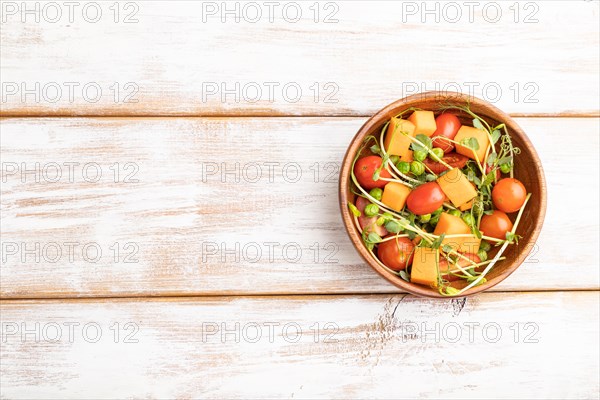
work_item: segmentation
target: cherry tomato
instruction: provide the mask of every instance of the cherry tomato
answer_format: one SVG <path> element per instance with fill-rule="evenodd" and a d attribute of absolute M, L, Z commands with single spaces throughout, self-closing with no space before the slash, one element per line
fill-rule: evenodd
<path fill-rule="evenodd" d="M 381 243 L 378 246 L 377 254 L 381 262 L 389 268 L 395 271 L 399 271 L 404 269 L 412 263 L 413 255 L 414 245 L 408 238 L 404 237 L 389 240 Z"/>
<path fill-rule="evenodd" d="M 442 278 L 443 278 L 449 281 L 455 281 L 462 278 L 456 276 L 449 273 L 451 269 L 453 271 L 458 269 L 456 265 L 452 265 L 450 269 L 448 267 L 449 265 L 447 259 L 441 258 L 439 262 L 439 269 L 442 274 Z M 463 255 L 472 261 L 476 263 L 480 263 L 481 259 L 475 254 L 471 253 L 464 253 Z M 459 258 L 457 264 L 461 267 L 465 269 L 470 268 L 471 264 L 470 262 L 462 258 Z M 481 266 L 474 269 L 479 272 L 483 270 L 486 266 Z M 455 273 L 462 274 L 462 272 L 458 271 Z"/>
<path fill-rule="evenodd" d="M 468 157 L 454 152 L 449 152 L 451 153 L 446 154 L 442 159 L 445 163 L 455 168 L 462 169 L 466 164 L 468 160 Z M 441 163 L 432 160 L 429 158 L 422 162 L 435 174 L 439 174 L 449 169 Z"/>
<path fill-rule="evenodd" d="M 448 113 L 444 113 L 439 115 L 436 119 L 436 125 L 437 128 L 431 137 L 440 136 L 453 140 L 461 126 L 459 119 L 454 114 Z M 447 141 L 442 138 L 438 138 L 433 141 L 433 147 L 437 147 L 441 148 L 446 153 L 450 152 L 455 147 L 452 143 Z"/>
<path fill-rule="evenodd" d="M 492 198 L 494 206 L 498 209 L 506 213 L 511 213 L 519 210 L 525 201 L 526 195 L 527 195 L 525 187 L 519 180 L 512 178 L 504 178 L 495 185 L 492 191 Z"/>
<path fill-rule="evenodd" d="M 432 213 L 442 206 L 445 198 L 445 195 L 437 182 L 429 182 L 419 186 L 412 190 L 408 196 L 406 203 L 409 210 L 416 215 L 423 215 Z"/>
<path fill-rule="evenodd" d="M 513 225 L 507 215 L 503 212 L 495 209 L 491 215 L 485 215 L 482 217 L 479 229 L 484 235 L 503 240 L 506 239 L 506 233 L 512 229 Z"/>
<path fill-rule="evenodd" d="M 496 170 L 496 180 L 500 180 L 501 178 L 501 172 L 499 168 L 497 169 Z M 492 167 L 490 167 L 486 162 L 486 166 L 485 170 L 486 174 L 489 174 L 492 169 Z"/>
<path fill-rule="evenodd" d="M 365 216 L 364 210 L 367 205 L 371 203 L 366 199 L 360 196 L 358 196 L 356 200 L 355 205 L 361 213 L 361 215 L 358 219 L 360 227 L 368 233 L 373 232 L 377 234 L 381 237 L 383 237 L 389 233 L 384 226 L 380 226 L 376 224 L 378 216 L 370 217 Z"/>
<path fill-rule="evenodd" d="M 384 187 L 389 182 L 379 179 L 376 181 L 373 180 L 373 175 L 377 169 L 381 166 L 382 162 L 381 157 L 373 155 L 374 156 L 366 156 L 356 161 L 354 168 L 354 173 L 360 185 L 366 190 L 370 190 L 377 187 L 380 188 Z M 380 173 L 380 178 L 391 178 L 391 176 L 387 169 L 383 168 Z"/>

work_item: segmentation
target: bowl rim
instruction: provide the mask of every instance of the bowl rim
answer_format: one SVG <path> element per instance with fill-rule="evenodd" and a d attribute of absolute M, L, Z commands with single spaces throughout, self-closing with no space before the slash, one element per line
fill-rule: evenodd
<path fill-rule="evenodd" d="M 346 151 L 341 165 L 338 186 L 339 204 L 345 229 L 354 247 L 365 262 L 387 281 L 397 287 L 407 292 L 418 296 L 432 298 L 457 298 L 453 296 L 445 296 L 428 287 L 408 282 L 391 273 L 379 265 L 367 250 L 358 233 L 347 205 L 350 200 L 346 192 L 350 185 L 350 171 L 351 161 L 362 144 L 359 138 L 374 127 L 396 115 L 401 109 L 418 105 L 413 103 L 429 100 L 448 100 L 463 103 L 467 102 L 489 110 L 502 118 L 502 122 L 510 126 L 511 131 L 515 132 L 531 152 L 533 160 L 538 167 L 539 174 L 540 194 L 538 216 L 529 236 L 520 240 L 519 247 L 523 247 L 517 254 L 516 260 L 497 276 L 480 285 L 473 287 L 462 294 L 459 298 L 471 296 L 489 289 L 501 282 L 514 272 L 524 261 L 529 254 L 525 249 L 536 243 L 542 228 L 546 212 L 546 200 L 547 194 L 545 174 L 538 154 L 529 138 L 522 129 L 509 115 L 488 102 L 474 96 L 458 92 L 444 91 L 429 91 L 411 95 L 392 102 L 378 111 L 362 125 L 352 139 Z"/>

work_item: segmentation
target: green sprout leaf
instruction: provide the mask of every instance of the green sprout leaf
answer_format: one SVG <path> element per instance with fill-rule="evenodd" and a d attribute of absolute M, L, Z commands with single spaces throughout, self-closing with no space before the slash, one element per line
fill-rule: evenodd
<path fill-rule="evenodd" d="M 470 283 L 475 281 L 479 277 L 475 276 L 472 276 L 467 278 L 467 282 L 469 282 Z M 476 286 L 478 286 L 483 284 L 488 281 L 487 280 L 486 278 L 481 278 L 481 279 L 477 284 Z"/>
<path fill-rule="evenodd" d="M 481 184 L 481 186 L 487 186 L 494 182 L 495 177 L 496 173 L 495 170 L 491 170 L 486 176 L 484 180 Z"/>
<path fill-rule="evenodd" d="M 419 143 L 413 142 L 411 143 L 411 147 L 413 151 L 427 151 L 428 149 L 432 149 L 432 143 L 431 139 L 427 136 L 423 134 L 418 134 L 415 138 L 417 139 Z"/>
<path fill-rule="evenodd" d="M 468 137 L 470 138 L 465 138 L 460 141 L 460 144 L 463 146 L 475 151 L 479 150 L 480 147 L 477 139 L 473 137 Z"/>
<path fill-rule="evenodd" d="M 384 217 L 387 223 L 387 221 L 393 220 L 393 218 L 394 218 L 392 214 L 388 212 L 386 212 L 382 215 L 383 219 Z"/>
<path fill-rule="evenodd" d="M 408 274 L 405 270 L 400 270 L 399 272 L 399 276 L 404 280 L 408 282 L 410 282 L 410 278 Z"/>
<path fill-rule="evenodd" d="M 516 243 L 518 244 L 519 239 L 522 238 L 521 236 L 511 232 L 507 232 L 506 234 L 506 238 L 507 242 L 512 243 L 510 244 Z"/>
<path fill-rule="evenodd" d="M 513 160 L 513 157 L 511 156 L 506 156 L 508 157 L 504 157 L 498 160 L 497 163 L 498 165 L 507 164 L 511 164 Z"/>
<path fill-rule="evenodd" d="M 429 149 L 433 148 L 432 147 L 432 142 L 431 138 L 423 134 L 418 134 L 417 136 L 416 134 L 416 139 L 424 145 Z"/>
<path fill-rule="evenodd" d="M 437 249 L 440 247 L 441 243 L 443 240 L 445 236 L 445 233 L 439 236 L 439 237 L 435 239 L 431 245 L 432 250 L 433 249 Z"/>
<path fill-rule="evenodd" d="M 379 145 L 375 144 L 371 146 L 370 149 L 372 153 L 379 154 L 381 153 L 381 149 Z"/>
<path fill-rule="evenodd" d="M 402 231 L 402 228 L 400 224 L 395 220 L 391 220 L 385 224 L 385 227 L 388 232 L 396 234 Z"/>
<path fill-rule="evenodd" d="M 486 131 L 483 125 L 479 119 L 478 118 L 474 118 L 472 122 L 473 122 L 473 126 L 478 129 Z"/>
<path fill-rule="evenodd" d="M 455 296 L 459 294 L 460 294 L 460 290 L 450 286 L 446 286 L 444 289 L 446 295 Z"/>
<path fill-rule="evenodd" d="M 501 133 L 498 129 L 494 129 L 491 134 L 492 144 L 496 144 L 500 138 L 501 134 Z"/>
<path fill-rule="evenodd" d="M 371 232 L 367 237 L 367 241 L 374 244 L 379 243 L 382 241 L 382 238 L 377 234 L 373 232 Z"/>
<path fill-rule="evenodd" d="M 466 175 L 468 180 L 472 182 L 473 182 L 476 176 L 474 171 L 468 169 Z"/>
<path fill-rule="evenodd" d="M 348 203 L 348 207 L 351 212 L 354 216 L 359 217 L 361 216 L 361 212 L 359 211 L 355 205 L 349 202 Z"/>

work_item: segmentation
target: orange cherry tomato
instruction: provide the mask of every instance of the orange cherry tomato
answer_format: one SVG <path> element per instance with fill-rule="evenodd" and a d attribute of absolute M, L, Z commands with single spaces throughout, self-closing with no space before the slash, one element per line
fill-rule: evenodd
<path fill-rule="evenodd" d="M 479 229 L 484 235 L 492 237 L 498 239 L 502 240 L 506 239 L 506 233 L 512 229 L 513 225 L 511 221 L 505 213 L 499 210 L 495 210 L 489 215 L 485 215 L 482 217 Z"/>
<path fill-rule="evenodd" d="M 495 185 L 492 191 L 492 198 L 494 206 L 498 209 L 506 213 L 511 213 L 519 210 L 522 206 L 525 200 L 527 194 L 524 185 L 519 180 L 512 178 L 504 178 Z"/>
<path fill-rule="evenodd" d="M 395 271 L 403 270 L 412 263 L 414 246 L 411 240 L 405 237 L 388 240 L 378 245 L 377 254 L 381 262 L 389 268 Z"/>

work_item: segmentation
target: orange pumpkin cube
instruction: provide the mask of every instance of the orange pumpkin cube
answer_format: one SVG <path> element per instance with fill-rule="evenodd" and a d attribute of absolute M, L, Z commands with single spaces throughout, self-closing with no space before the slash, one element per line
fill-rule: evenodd
<path fill-rule="evenodd" d="M 426 111 L 414 111 L 408 120 L 414 124 L 415 128 L 415 136 L 419 134 L 423 134 L 429 137 L 435 132 L 437 128 L 433 111 Z"/>
<path fill-rule="evenodd" d="M 401 183 L 397 182 L 390 182 L 384 186 L 381 202 L 395 211 L 400 212 L 404 208 L 407 198 L 411 191 L 409 187 Z"/>
<path fill-rule="evenodd" d="M 459 207 L 460 212 L 461 211 L 465 211 L 471 209 L 473 205 L 473 200 L 469 201 L 470 202 L 465 203 Z"/>
<path fill-rule="evenodd" d="M 411 282 L 429 286 L 433 286 L 436 287 L 438 283 L 438 270 L 439 266 L 438 255 L 438 250 L 424 247 L 416 247 L 414 253 L 410 278 Z"/>
<path fill-rule="evenodd" d="M 471 228 L 459 217 L 443 212 L 440 216 L 439 220 L 433 233 L 438 236 L 443 234 L 450 235 L 467 235 L 469 236 L 451 237 L 445 237 L 442 241 L 441 246 L 448 245 L 455 251 L 464 252 L 477 253 L 481 240 L 471 233 Z"/>
<path fill-rule="evenodd" d="M 391 118 L 385 137 L 384 142 L 385 151 L 390 155 L 398 155 L 402 160 L 407 161 L 412 158 L 412 152 L 410 149 L 410 145 L 412 142 L 407 135 L 414 137 L 415 136 L 415 125 L 411 122 L 406 120 L 395 118 Z"/>
<path fill-rule="evenodd" d="M 470 201 L 478 195 L 476 190 L 468 179 L 458 168 L 455 168 L 450 170 L 442 176 L 437 179 L 437 181 L 443 191 L 453 204 L 455 207 L 459 207 Z"/>
<path fill-rule="evenodd" d="M 463 125 L 457 133 L 454 139 L 456 142 L 460 142 L 465 139 L 472 138 L 476 138 L 480 148 L 476 151 L 462 145 L 456 144 L 456 152 L 474 160 L 478 159 L 480 163 L 484 163 L 485 154 L 490 143 L 488 135 L 485 131 L 476 128 Z"/>

